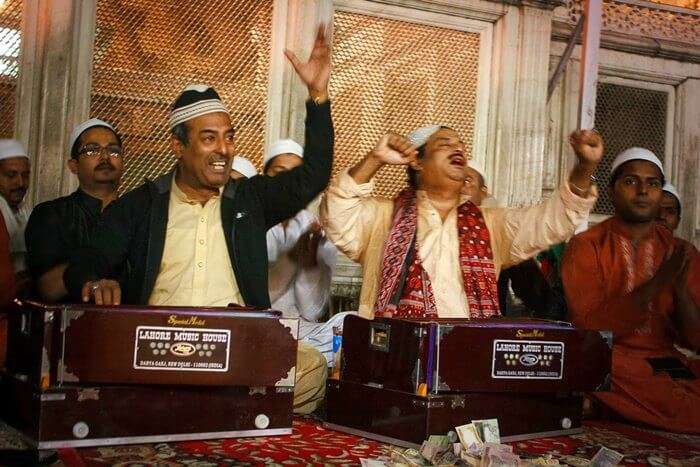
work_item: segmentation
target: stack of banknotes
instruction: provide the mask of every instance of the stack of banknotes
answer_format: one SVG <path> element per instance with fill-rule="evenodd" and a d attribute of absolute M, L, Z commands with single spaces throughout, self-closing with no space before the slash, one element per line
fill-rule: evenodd
<path fill-rule="evenodd" d="M 581 467 L 610 467 L 618 465 L 624 456 L 603 446 L 592 460 L 574 456 L 563 456 L 558 459 L 548 455 L 528 458 L 522 458 L 515 454 L 511 445 L 501 444 L 498 420 L 494 419 L 474 420 L 468 424 L 458 426 L 446 435 L 432 435 L 421 445 L 420 449 L 410 449 L 392 448 L 387 456 L 376 459 L 362 459 L 362 467 L 464 466 L 475 467 L 532 467 L 545 465 L 567 465 Z"/>

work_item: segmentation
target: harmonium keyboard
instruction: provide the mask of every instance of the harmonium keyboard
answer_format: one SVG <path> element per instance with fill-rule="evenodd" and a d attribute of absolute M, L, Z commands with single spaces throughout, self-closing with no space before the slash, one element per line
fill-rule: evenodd
<path fill-rule="evenodd" d="M 52 306 L 24 301 L 9 313 L 8 353 L 6 368 L 1 377 L 2 419 L 22 434 L 38 449 L 249 436 L 291 434 L 297 344 L 298 320 L 282 318 L 279 312 L 232 307 L 222 308 L 147 307 L 80 305 Z"/>
<path fill-rule="evenodd" d="M 378 318 L 369 320 L 349 315 L 344 321 L 341 377 L 328 380 L 326 425 L 330 428 L 404 446 L 420 445 L 429 435 L 444 435 L 455 427 L 477 419 L 498 419 L 502 440 L 509 441 L 580 432 L 584 392 L 605 389 L 609 383 L 612 341 L 610 333 L 577 329 L 566 323 L 539 320 L 401 319 Z"/>

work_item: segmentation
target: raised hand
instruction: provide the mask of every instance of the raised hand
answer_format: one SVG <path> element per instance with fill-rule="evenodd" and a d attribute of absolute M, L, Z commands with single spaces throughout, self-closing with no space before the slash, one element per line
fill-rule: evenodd
<path fill-rule="evenodd" d="M 383 136 L 376 145 L 371 154 L 375 159 L 383 164 L 394 165 L 415 165 L 417 162 L 418 152 L 409 140 L 402 136 L 390 133 Z"/>
<path fill-rule="evenodd" d="M 304 63 L 291 51 L 286 49 L 284 52 L 298 75 L 308 88 L 313 97 L 322 97 L 326 95 L 330 76 L 331 61 L 330 50 L 325 33 L 325 27 L 321 24 L 318 29 L 315 41 L 308 61 Z"/>
<path fill-rule="evenodd" d="M 579 164 L 594 170 L 602 158 L 604 149 L 602 138 L 598 132 L 591 130 L 577 130 L 569 135 L 569 141 L 578 159 Z"/>

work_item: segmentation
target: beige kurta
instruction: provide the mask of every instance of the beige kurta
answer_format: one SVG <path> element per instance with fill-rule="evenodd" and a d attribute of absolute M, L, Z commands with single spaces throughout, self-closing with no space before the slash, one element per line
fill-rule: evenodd
<path fill-rule="evenodd" d="M 165 243 L 159 273 L 149 300 L 149 305 L 192 306 L 226 306 L 231 303 L 243 304 L 233 271 L 224 236 L 221 219 L 221 196 L 212 197 L 203 207 L 199 202 L 190 199 L 178 188 L 174 176 L 172 181 Z"/>
<path fill-rule="evenodd" d="M 199 202 L 191 200 L 180 190 L 173 177 L 171 188 L 165 244 L 159 273 L 149 301 L 149 305 L 195 306 L 226 306 L 230 303 L 244 304 L 233 271 L 223 231 L 221 219 L 221 196 L 215 196 L 202 206 Z M 300 342 L 297 351 L 296 378 L 294 393 L 294 412 L 300 414 L 308 414 L 315 410 L 324 398 L 327 372 L 327 361 L 321 353 L 306 343 Z"/>
<path fill-rule="evenodd" d="M 357 184 L 346 170 L 333 181 L 321 205 L 320 218 L 327 235 L 342 252 L 363 266 L 363 283 L 360 298 L 359 314 L 371 319 L 376 299 L 384 244 L 390 229 L 394 205 L 392 200 L 371 196 L 375 183 Z M 525 260 L 550 246 L 561 242 L 573 235 L 575 227 L 586 219 L 596 200 L 595 186 L 588 198 L 577 197 L 565 183 L 551 198 L 535 206 L 527 208 L 482 208 L 483 216 L 490 233 L 496 274 L 502 269 Z M 418 191 L 417 196 L 418 215 L 417 236 L 420 258 L 433 286 L 439 317 L 469 317 L 469 309 L 459 264 L 459 243 L 456 224 L 456 208 L 443 221 L 425 193 Z"/>

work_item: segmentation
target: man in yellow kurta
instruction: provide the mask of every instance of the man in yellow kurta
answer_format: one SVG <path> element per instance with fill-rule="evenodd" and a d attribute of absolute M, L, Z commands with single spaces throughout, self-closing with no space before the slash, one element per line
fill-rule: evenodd
<path fill-rule="evenodd" d="M 270 309 L 267 281 L 268 267 L 265 233 L 269 228 L 293 216 L 325 188 L 330 178 L 334 137 L 327 88 L 330 72 L 330 53 L 322 27 L 318 33 L 309 61 L 301 62 L 289 51 L 287 55 L 299 76 L 309 89 L 305 142 L 306 164 L 274 178 L 259 176 L 234 181 L 230 180 L 230 168 L 235 149 L 232 116 L 214 89 L 205 85 L 188 86 L 173 104 L 170 115 L 170 146 L 177 159 L 176 169 L 127 193 L 106 210 L 104 225 L 87 247 L 75 252 L 63 277 L 67 289 L 72 297 L 101 304 L 145 304 L 163 306 L 220 307 L 232 303 Z M 300 342 L 297 355 L 294 409 L 296 413 L 310 413 L 322 400 L 325 392 L 326 360 L 318 351 L 306 344 Z M 127 273 L 117 281 L 116 272 L 126 269 Z"/>
<path fill-rule="evenodd" d="M 457 132 L 447 127 L 435 125 L 419 129 L 407 139 L 398 135 L 387 135 L 355 166 L 342 172 L 332 183 L 321 206 L 321 219 L 327 235 L 349 258 L 363 265 L 363 281 L 359 310 L 360 316 L 431 317 L 452 317 L 475 318 L 499 315 L 496 281 L 500 269 L 529 258 L 540 251 L 573 235 L 575 227 L 586 218 L 595 201 L 596 190 L 592 183 L 592 175 L 603 154 L 602 140 L 596 132 L 579 131 L 572 134 L 570 140 L 578 160 L 567 181 L 550 199 L 530 208 L 478 208 L 461 193 L 468 165 L 465 146 Z M 409 187 L 392 200 L 371 196 L 374 186 L 371 178 L 385 165 L 404 165 L 408 167 Z"/>

